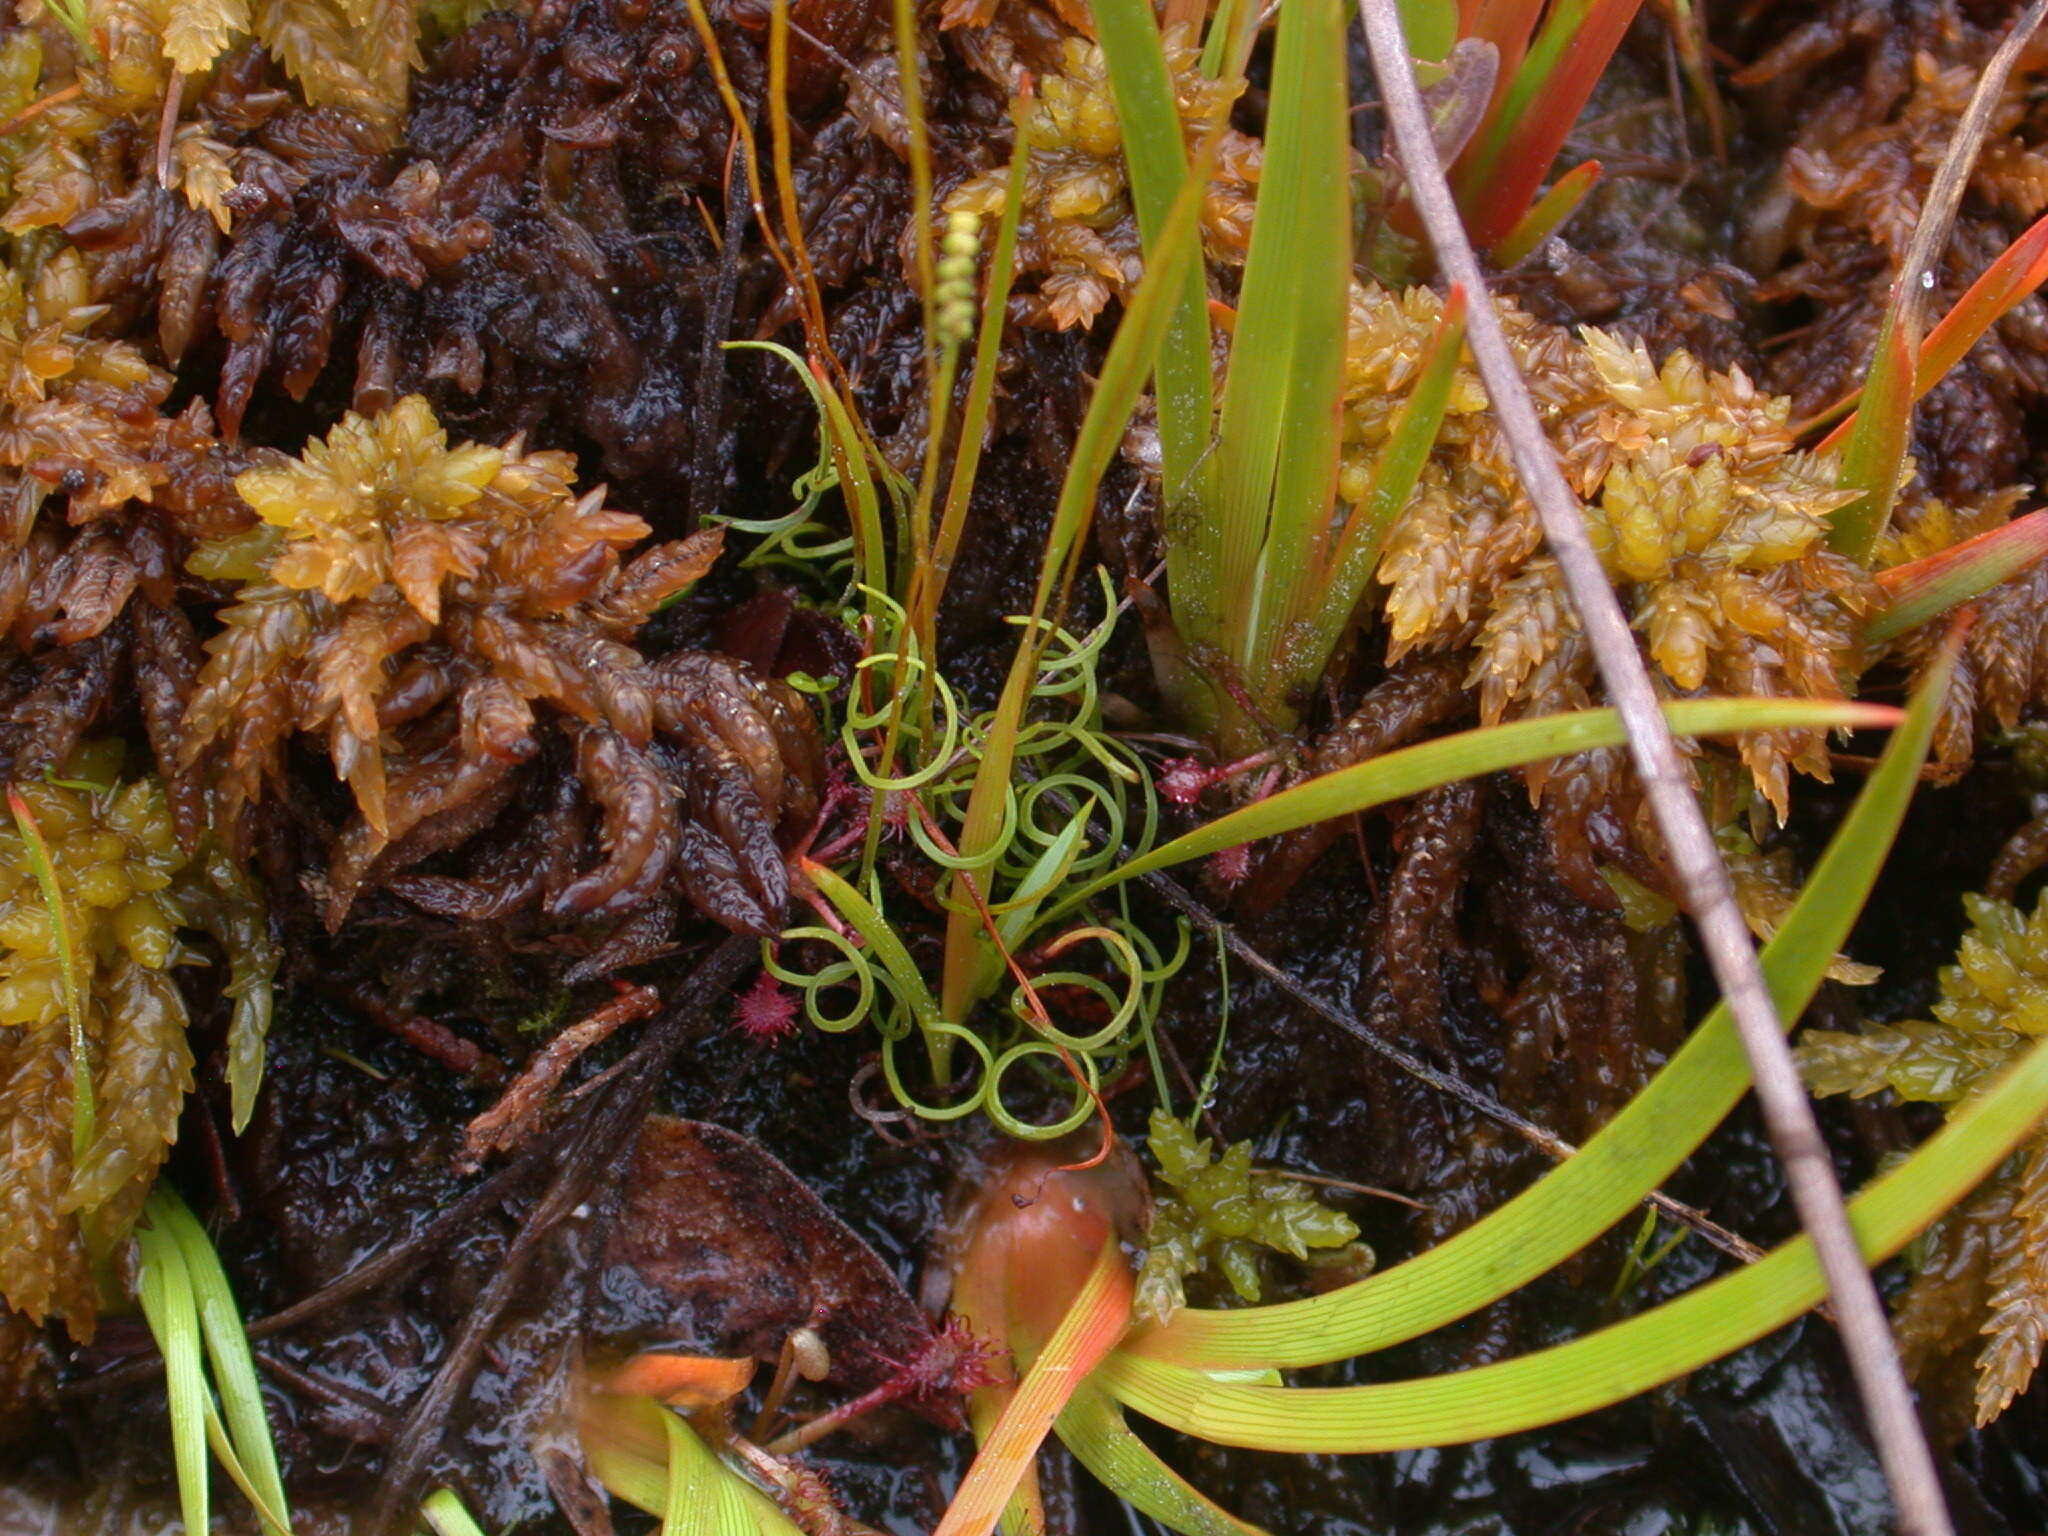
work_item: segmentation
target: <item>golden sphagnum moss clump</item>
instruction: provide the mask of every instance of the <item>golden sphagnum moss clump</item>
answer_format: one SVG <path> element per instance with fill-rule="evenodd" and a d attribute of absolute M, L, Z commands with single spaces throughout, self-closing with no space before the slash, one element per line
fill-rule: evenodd
<path fill-rule="evenodd" d="M 233 968 L 224 993 L 236 1000 L 229 1055 L 238 1119 L 245 1117 L 259 1073 L 275 957 L 256 895 L 232 863 L 210 849 L 195 857 L 180 847 L 164 792 L 154 778 L 119 780 L 120 748 L 112 743 L 86 747 L 68 766 L 82 778 L 21 783 L 16 813 L 0 822 L 0 1230 L 0 1300 L 27 1317 L 62 1316 L 78 1334 L 90 1331 L 97 1304 L 93 1264 L 108 1257 L 132 1226 L 171 1143 L 193 1075 L 186 1002 L 172 968 L 205 960 L 190 944 L 200 930 L 219 940 Z M 71 1018 L 73 985 L 80 1000 L 93 1106 L 86 1140 L 78 1145 Z M 61 923 L 54 921 L 47 876 L 62 903 Z"/>
<path fill-rule="evenodd" d="M 247 533 L 201 543 L 188 568 L 240 586 L 213 639 L 186 718 L 186 762 L 204 765 L 220 786 L 229 818 L 286 779 L 285 745 L 298 733 L 320 738 L 357 811 L 332 844 L 325 915 L 337 927 L 374 866 L 385 877 L 467 841 L 515 799 L 514 774 L 557 735 L 573 750 L 575 778 L 601 822 L 597 865 L 531 894 L 559 918 L 623 913 L 664 894 L 673 879 L 712 916 L 749 932 L 773 932 L 788 891 L 777 838 L 806 821 L 815 805 L 816 749 L 807 710 L 795 693 L 724 658 L 678 651 L 650 664 L 631 642 L 652 612 L 700 578 L 718 556 L 720 534 L 707 531 L 621 557 L 651 531 L 642 519 L 606 508 L 604 488 L 576 495 L 569 453 L 450 443 L 423 397 L 409 396 L 372 418 L 351 414 L 296 459 L 272 452 L 235 482 L 262 522 Z M 462 900 L 490 908 L 501 893 L 470 891 Z"/>
<path fill-rule="evenodd" d="M 1977 1425 L 1994 1419 L 2031 1380 L 2048 1337 L 2048 1130 L 2037 1130 L 1974 1194 L 1940 1218 L 1919 1245 L 1911 1282 L 1898 1306 L 1897 1323 L 1903 1352 L 1945 1413 L 1970 1400 Z M 1900 1099 L 1956 1107 L 1976 1096 L 2048 1029 L 2048 901 L 2028 914 L 2001 900 L 1973 895 L 1963 898 L 1970 923 L 1951 966 L 1942 969 L 1931 1018 L 1865 1025 L 1859 1032 L 1807 1031 L 1797 1055 L 1815 1093 L 1865 1096 L 1888 1091 Z"/>
<path fill-rule="evenodd" d="M 1655 677 L 1668 692 L 1840 699 L 1853 662 L 1856 618 L 1872 598 L 1866 572 L 1826 547 L 1827 515 L 1844 502 L 1832 462 L 1798 451 L 1788 430 L 1789 402 L 1764 394 L 1742 372 L 1711 373 L 1682 351 L 1656 366 L 1645 349 L 1587 327 L 1575 336 L 1503 306 L 1510 340 L 1568 476 L 1585 502 L 1590 537 L 1638 630 Z M 1596 674 L 1555 563 L 1542 552 L 1539 519 L 1520 488 L 1478 378 L 1468 363 L 1458 373 L 1446 422 L 1414 496 L 1392 529 L 1381 568 L 1391 661 L 1412 653 L 1471 652 L 1470 685 L 1486 723 L 1583 707 L 1595 700 Z M 1346 425 L 1340 486 L 1361 487 L 1432 334 L 1442 301 L 1431 292 L 1354 288 L 1348 340 Z M 1759 791 L 1784 814 L 1792 769 L 1827 776 L 1824 732 L 1751 732 L 1741 748 Z"/>
<path fill-rule="evenodd" d="M 1020 284 L 1018 301 L 1031 321 L 1060 329 L 1090 325 L 1109 301 L 1126 297 L 1143 271 L 1142 249 L 1130 198 L 1121 137 L 1105 53 L 1098 45 L 1070 35 L 1062 44 L 1062 68 L 1041 78 L 1024 126 L 1031 146 L 1016 253 L 1017 272 L 1037 275 L 1036 291 Z M 1259 141 L 1226 128 L 1201 214 L 1204 245 L 1212 259 L 1241 263 L 1248 246 L 1262 147 Z M 1240 86 L 1204 76 L 1190 34 L 1182 27 L 1166 33 L 1167 60 L 1191 150 L 1212 124 L 1227 115 Z M 992 229 L 1002 214 L 1008 170 L 998 167 L 961 183 L 945 200 L 946 213 L 973 212 Z"/>

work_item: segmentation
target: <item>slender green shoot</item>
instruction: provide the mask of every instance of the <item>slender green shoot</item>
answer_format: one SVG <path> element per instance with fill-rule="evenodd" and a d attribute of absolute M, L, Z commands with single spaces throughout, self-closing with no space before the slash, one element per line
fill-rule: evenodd
<path fill-rule="evenodd" d="M 483 1529 L 470 1514 L 458 1495 L 452 1489 L 442 1488 L 433 1492 L 422 1502 L 421 1514 L 433 1536 L 485 1536 Z"/>
<path fill-rule="evenodd" d="M 49 849 L 27 800 L 12 786 L 8 791 L 10 808 L 47 913 L 65 999 L 73 1091 L 72 1156 L 74 1164 L 82 1161 L 93 1140 L 96 1119 L 88 1036 L 87 992 L 81 977 L 67 901 L 59 883 Z"/>
<path fill-rule="evenodd" d="M 64 27 L 74 40 L 87 60 L 97 64 L 100 60 L 100 55 L 92 39 L 90 6 L 87 0 L 43 0 L 45 10 Z"/>
<path fill-rule="evenodd" d="M 139 1295 L 144 1313 L 164 1360 L 174 1459 L 184 1521 L 187 1530 L 206 1531 L 210 1512 L 208 1447 L 235 1487 L 244 1494 L 270 1536 L 290 1536 L 289 1514 L 272 1440 L 240 1316 L 220 1262 L 202 1228 L 168 1185 L 160 1184 L 149 1196 L 135 1234 L 140 1256 Z M 222 1389 L 226 1424 L 216 1406 L 207 1366 Z"/>
<path fill-rule="evenodd" d="M 1093 10 L 1115 100 L 1135 212 L 1146 251 L 1155 253 L 1189 170 L 1184 131 L 1158 25 L 1147 0 L 1097 0 Z M 1181 524 L 1179 509 L 1207 507 L 1214 492 L 1215 466 L 1208 451 L 1214 415 L 1206 277 L 1200 262 L 1189 262 L 1158 353 L 1155 387 L 1162 462 L 1162 496 L 1170 523 Z M 1185 518 L 1184 535 L 1167 541 L 1168 577 L 1176 606 L 1194 633 L 1206 632 L 1222 609 L 1224 573 L 1220 532 L 1211 519 Z M 1228 20 L 1218 17 L 1213 35 L 1227 37 Z"/>
<path fill-rule="evenodd" d="M 1624 744 L 1625 734 L 1616 710 L 1596 709 L 1482 727 L 1417 745 L 1307 780 L 1236 809 L 1092 879 L 1065 896 L 1051 915 L 1073 908 L 1104 889 L 1146 873 L 1301 827 L 1346 816 L 1462 779 L 1571 753 Z M 1867 703 L 1784 699 L 1702 699 L 1668 703 L 1663 709 L 1673 731 L 1681 735 L 1718 735 L 1765 729 L 1885 727 L 1899 721 L 1897 710 Z"/>
<path fill-rule="evenodd" d="M 1801 1236 L 1760 1260 L 1630 1319 L 1579 1339 L 1500 1363 L 1421 1379 L 1354 1387 L 1291 1388 L 1221 1382 L 1209 1371 L 1116 1353 L 1104 1363 L 1100 1380 L 1123 1403 L 1174 1428 L 1212 1442 L 1286 1452 L 1354 1454 L 1461 1443 L 1509 1434 L 1611 1406 L 1706 1365 L 1787 1324 L 1823 1300 L 1827 1290 L 1809 1238 Z M 2048 1042 L 2041 1042 L 1910 1157 L 1850 1202 L 1859 1248 L 1871 1264 L 1890 1256 L 1982 1180 L 2048 1114 Z"/>
<path fill-rule="evenodd" d="M 161 1185 L 150 1195 L 151 1220 L 170 1233 L 184 1262 L 188 1286 L 201 1323 L 211 1374 L 218 1387 L 234 1461 L 245 1476 L 249 1499 L 273 1530 L 289 1530 L 289 1507 L 241 1313 L 216 1250 L 196 1217 L 168 1185 Z"/>
<path fill-rule="evenodd" d="M 1876 579 L 1884 601 L 1866 620 L 1861 636 L 1866 645 L 1878 645 L 1943 614 L 2021 573 L 2048 555 L 2048 511 L 2038 511 L 1916 561 L 1881 572 Z"/>
<path fill-rule="evenodd" d="M 181 1511 L 186 1530 L 204 1532 L 210 1528 L 210 1497 L 206 1420 L 213 1407 L 203 1367 L 203 1329 L 183 1255 L 174 1238 L 147 1215 L 135 1233 L 141 1256 L 139 1299 L 164 1363 L 174 1461 Z"/>
<path fill-rule="evenodd" d="M 1234 757 L 1264 745 L 1270 728 L 1291 725 L 1297 707 L 1278 680 L 1287 624 L 1321 576 L 1315 557 L 1328 537 L 1337 484 L 1344 354 L 1351 258 L 1349 105 L 1345 39 L 1348 14 L 1340 0 L 1308 0 L 1281 8 L 1273 70 L 1290 88 L 1273 95 L 1267 126 L 1264 168 L 1234 332 L 1233 354 L 1249 363 L 1228 371 L 1217 430 L 1215 503 L 1191 529 L 1167 506 L 1167 545 L 1208 537 L 1199 531 L 1212 518 L 1220 529 L 1215 554 L 1223 607 L 1213 630 L 1174 593 L 1177 624 L 1198 668 L 1209 673 L 1223 750 Z"/>
<path fill-rule="evenodd" d="M 1589 160 L 1577 165 L 1556 180 L 1553 184 L 1491 249 L 1489 256 L 1495 267 L 1504 271 L 1511 269 L 1529 257 L 1566 223 L 1596 185 L 1602 173 L 1601 161 Z"/>
<path fill-rule="evenodd" d="M 1876 342 L 1875 357 L 1861 403 L 1842 448 L 1841 488 L 1858 492 L 1857 498 L 1837 509 L 1830 517 L 1829 546 L 1860 564 L 1868 565 L 1895 506 L 1910 439 L 1915 362 L 1919 341 L 1917 304 L 1896 303 L 1884 318 Z"/>

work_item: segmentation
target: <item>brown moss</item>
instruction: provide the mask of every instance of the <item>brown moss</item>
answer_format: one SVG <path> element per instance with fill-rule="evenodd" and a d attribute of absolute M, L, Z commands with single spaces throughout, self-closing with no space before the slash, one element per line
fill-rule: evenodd
<path fill-rule="evenodd" d="M 264 522 L 252 532 L 202 544 L 192 566 L 207 577 L 239 582 L 186 714 L 185 766 L 207 762 L 230 818 L 286 781 L 285 744 L 298 733 L 318 736 L 356 811 L 334 840 L 327 869 L 326 923 L 337 928 L 367 879 L 381 882 L 482 832 L 511 801 L 517 773 L 555 736 L 574 746 L 574 777 L 598 815 L 598 861 L 535 895 L 558 917 L 616 916 L 649 902 L 676 880 L 722 922 L 771 933 L 788 890 L 776 837 L 806 821 L 816 769 L 807 718 L 792 696 L 732 663 L 682 652 L 650 668 L 630 642 L 655 609 L 697 581 L 716 557 L 721 537 L 708 532 L 621 557 L 650 530 L 642 520 L 604 508 L 602 488 L 577 498 L 567 454 L 450 444 L 425 400 L 410 396 L 373 419 L 352 415 L 297 460 L 271 453 L 237 482 Z"/>

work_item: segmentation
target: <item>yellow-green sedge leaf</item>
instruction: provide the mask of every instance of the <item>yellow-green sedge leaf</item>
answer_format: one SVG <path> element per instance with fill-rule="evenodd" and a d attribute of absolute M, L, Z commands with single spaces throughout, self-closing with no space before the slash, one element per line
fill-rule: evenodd
<path fill-rule="evenodd" d="M 1583 161 L 1560 177 L 1494 246 L 1488 255 L 1496 268 L 1505 271 L 1519 265 L 1571 217 L 1598 181 L 1603 169 L 1599 160 Z"/>
<path fill-rule="evenodd" d="M 1574 1156 L 1501 1208 L 1425 1253 L 1350 1286 L 1296 1302 L 1227 1312 L 1188 1309 L 1167 1328 L 1136 1334 L 1126 1347 L 1149 1356 L 1212 1367 L 1307 1366 L 1387 1347 L 1463 1317 L 1548 1271 L 1625 1216 L 1681 1164 L 1733 1107 L 1750 1082 L 1747 1062 L 1725 1006 L 1718 1003 L 1670 1062 Z M 1910 801 L 1953 666 L 1952 649 L 1924 680 L 1911 708 L 1761 959 L 1779 1016 L 1788 1026 L 1806 1007 L 1860 911 Z"/>
<path fill-rule="evenodd" d="M 1105 1241 L 1081 1289 L 1000 1414 L 934 1532 L 934 1536 L 985 1536 L 996 1524 L 1035 1459 L 1039 1447 L 1078 1386 L 1113 1347 L 1128 1324 L 1135 1283 L 1114 1235 Z"/>
<path fill-rule="evenodd" d="M 1083 1382 L 1056 1423 L 1055 1433 L 1088 1471 L 1127 1503 L 1182 1536 L 1267 1536 L 1263 1529 L 1236 1519 L 1181 1478 L 1130 1430 L 1117 1403 L 1092 1382 Z"/>
<path fill-rule="evenodd" d="M 1320 588 L 1338 472 L 1351 247 L 1349 109 L 1345 36 L 1349 13 L 1342 0 L 1291 0 L 1280 12 L 1273 62 L 1273 79 L 1286 85 L 1272 92 L 1261 185 L 1234 328 L 1233 357 L 1243 362 L 1228 372 L 1217 431 L 1215 503 L 1192 526 L 1221 528 L 1216 550 L 1222 595 L 1221 632 L 1205 632 L 1180 613 L 1180 597 L 1172 594 L 1182 638 L 1197 651 L 1219 651 L 1270 720 L 1290 725 L 1294 710 L 1273 668 L 1290 619 L 1306 608 L 1305 594 Z M 1225 749 L 1247 752 L 1259 744 L 1257 728 L 1225 709 Z M 1165 522 L 1169 547 L 1192 532 L 1171 514 Z"/>
<path fill-rule="evenodd" d="M 1453 285 L 1409 395 L 1397 413 L 1374 469 L 1367 494 L 1352 508 L 1323 573 L 1322 584 L 1302 622 L 1290 628 L 1282 653 L 1283 688 L 1289 693 L 1307 693 L 1324 671 L 1335 645 L 1350 622 L 1378 564 L 1388 533 L 1411 496 L 1444 420 L 1463 347 L 1466 297 L 1461 287 Z"/>
<path fill-rule="evenodd" d="M 189 1286 L 202 1327 L 213 1378 L 218 1385 L 235 1456 L 250 1483 L 250 1499 L 274 1526 L 290 1526 L 289 1507 L 242 1317 L 217 1253 L 200 1223 L 173 1190 L 161 1184 L 150 1196 L 147 1207 L 153 1222 L 172 1237 L 185 1263 Z"/>
<path fill-rule="evenodd" d="M 868 944 L 896 984 L 903 989 L 905 1000 L 922 1026 L 937 1022 L 942 1017 L 938 1004 L 924 984 L 921 973 L 905 945 L 876 907 L 849 882 L 825 865 L 807 862 L 803 869 L 817 889 Z"/>
<path fill-rule="evenodd" d="M 422 1516 L 435 1536 L 485 1536 L 481 1526 L 474 1520 L 453 1490 L 442 1487 L 429 1495 L 421 1504 Z"/>
<path fill-rule="evenodd" d="M 1843 489 L 1860 492 L 1856 499 L 1830 514 L 1829 547 L 1866 567 L 1890 519 L 1909 442 L 1914 390 L 1917 304 L 1896 298 L 1880 327 L 1872 368 L 1855 421 L 1843 449 L 1839 483 Z"/>
<path fill-rule="evenodd" d="M 1880 573 L 1877 578 L 1885 603 L 1866 619 L 1861 638 L 1867 644 L 1879 644 L 1975 598 L 2038 562 L 2048 551 L 2048 511 L 2038 511 L 1922 559 Z"/>
<path fill-rule="evenodd" d="M 1103 1364 L 1099 1380 L 1124 1404 L 1190 1435 L 1218 1443 L 1297 1453 L 1364 1453 L 1453 1444 L 1504 1435 L 1588 1413 L 1628 1399 L 1725 1356 L 1788 1323 L 1821 1301 L 1827 1289 L 1809 1240 L 1802 1236 L 1749 1265 L 1645 1313 L 1581 1339 L 1490 1366 L 1411 1381 L 1342 1388 L 1279 1388 L 1225 1384 L 1190 1368 L 1116 1354 Z M 1986 1176 L 2048 1114 L 2048 1040 L 2037 1044 L 1996 1085 L 1968 1104 L 1914 1155 L 1851 1202 L 1850 1215 L 1864 1258 L 1874 1264 L 1894 1253 Z"/>
<path fill-rule="evenodd" d="M 289 1524 L 279 1509 L 264 1499 L 236 1452 L 228 1431 L 210 1397 L 205 1404 L 205 1427 L 207 1441 L 216 1462 L 232 1484 L 249 1502 L 264 1530 L 275 1536 L 293 1536 Z"/>
<path fill-rule="evenodd" d="M 667 1478 L 660 1536 L 717 1536 L 723 1507 L 716 1485 L 724 1474 L 715 1459 L 677 1415 L 665 1412 L 662 1419 L 667 1443 Z"/>
<path fill-rule="evenodd" d="M 46 842 L 29 805 L 17 789 L 8 788 L 8 801 L 33 875 L 43 899 L 57 953 L 66 1009 L 73 1089 L 72 1156 L 74 1164 L 83 1160 L 93 1141 L 95 1118 L 92 1070 L 87 1041 L 87 995 L 79 974 L 68 907 Z"/>
<path fill-rule="evenodd" d="M 212 1404 L 202 1362 L 203 1330 L 183 1253 L 173 1235 L 148 1213 L 134 1231 L 140 1254 L 139 1301 L 165 1364 L 166 1391 L 181 1512 L 186 1531 L 205 1532 L 210 1528 L 210 1499 L 206 1420 Z"/>
<path fill-rule="evenodd" d="M 612 1495 L 658 1518 L 666 1513 L 670 1482 L 668 1468 L 670 1430 L 666 1422 L 676 1416 L 648 1396 L 597 1394 L 587 1396 L 577 1409 L 579 1437 L 592 1472 Z M 803 1536 L 799 1530 L 765 1494 L 714 1456 L 686 1425 L 681 1425 L 714 1467 L 718 1523 L 711 1528 L 720 1536 Z"/>
<path fill-rule="evenodd" d="M 1109 75 L 1140 234 L 1148 260 L 1158 246 L 1189 170 L 1183 128 L 1157 22 L 1148 0 L 1096 0 L 1091 9 Z M 1170 504 L 1206 505 L 1213 472 L 1208 452 L 1214 409 L 1206 278 L 1200 263 L 1188 264 L 1158 353 L 1155 386 L 1163 469 L 1162 496 Z M 1196 520 L 1188 538 L 1168 541 L 1169 580 L 1177 605 L 1185 601 L 1215 607 L 1222 574 L 1202 520 Z"/>
<path fill-rule="evenodd" d="M 1024 709 L 1035 686 L 1055 595 L 1068 589 L 1092 515 L 1101 479 L 1119 448 L 1130 415 L 1152 369 L 1184 275 L 1199 251 L 1199 215 L 1217 141 L 1207 139 L 1112 341 L 1076 440 L 1043 550 L 1031 616 L 1024 629 L 983 744 L 982 755 L 957 841 L 959 855 L 974 861 L 985 855 L 1001 827 Z M 988 975 L 979 913 L 956 875 L 944 945 L 940 1005 L 946 1018 L 963 1019 L 975 1000 L 975 988 Z"/>
<path fill-rule="evenodd" d="M 1231 847 L 1364 810 L 1474 776 L 1586 750 L 1623 744 L 1626 737 L 1616 711 L 1598 708 L 1471 730 L 1410 747 L 1308 780 L 1226 814 L 1086 883 L 1059 903 L 1058 913 L 1071 909 L 1110 885 Z M 1672 730 L 1682 736 L 1734 734 L 1753 730 L 1887 727 L 1900 720 L 1898 710 L 1864 703 L 1760 698 L 1680 700 L 1662 707 Z"/>

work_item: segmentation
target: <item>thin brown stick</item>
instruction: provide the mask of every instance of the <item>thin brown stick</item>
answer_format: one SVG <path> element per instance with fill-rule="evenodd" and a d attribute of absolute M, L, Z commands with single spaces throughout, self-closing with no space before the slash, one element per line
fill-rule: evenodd
<path fill-rule="evenodd" d="M 695 968 L 665 1012 L 650 1025 L 628 1059 L 635 1065 L 591 1111 L 557 1164 L 557 1172 L 458 1330 L 431 1382 L 408 1407 L 388 1453 L 368 1530 L 385 1536 L 408 1527 L 419 1490 L 454 1410 L 483 1364 L 491 1338 L 532 1263 L 558 1226 L 589 1200 L 604 1204 L 650 1107 L 657 1086 L 692 1025 L 725 993 L 756 952 L 756 942 L 742 934 L 726 938 Z"/>
<path fill-rule="evenodd" d="M 1196 922 L 1218 934 L 1227 950 L 1314 1016 L 1339 1029 L 1411 1077 L 1459 1101 L 1516 1134 L 1529 1145 L 1556 1161 L 1563 1161 L 1580 1151 L 1576 1145 L 1526 1118 L 1455 1075 L 1435 1067 L 1388 1040 L 1361 1021 L 1322 998 L 1248 942 L 1238 932 L 1171 877 L 1155 870 L 1141 877 L 1145 885 Z M 1697 1209 L 1660 1191 L 1653 1191 L 1641 1202 L 1695 1232 L 1717 1248 L 1746 1264 L 1764 1257 L 1761 1249 Z"/>
<path fill-rule="evenodd" d="M 1560 568 L 1607 693 L 1627 729 L 1631 756 L 1712 969 L 1749 1061 L 1765 1123 L 1835 1304 L 1841 1335 L 1905 1536 L 1950 1536 L 1953 1528 L 1881 1303 L 1848 1221 L 1844 1199 L 1710 828 L 1697 802 L 1627 620 L 1588 540 L 1578 499 L 1566 482 L 1511 353 L 1434 148 L 1395 0 L 1359 0 L 1368 47 L 1413 199 L 1445 278 L 1464 289 L 1469 300 L 1468 339 L 1519 477 L 1536 506 L 1551 554 Z"/>
<path fill-rule="evenodd" d="M 2022 49 L 2048 16 L 2048 0 L 2034 0 L 1985 66 L 1933 179 L 1893 289 L 1898 321 L 1916 352 L 1922 338 L 1927 298 L 1934 284 L 1933 271 L 1948 244 L 1959 205 L 2004 87 Z"/>

